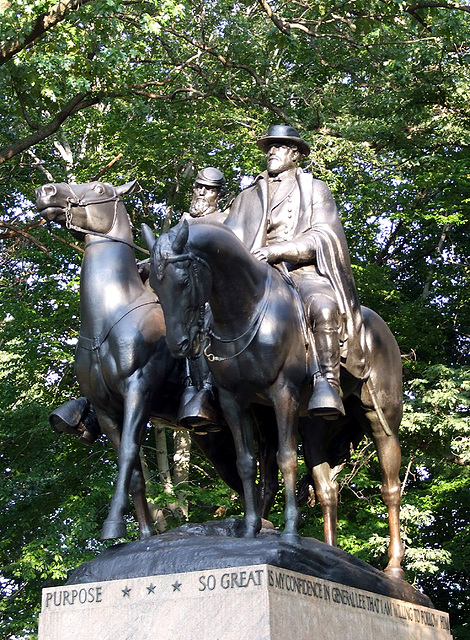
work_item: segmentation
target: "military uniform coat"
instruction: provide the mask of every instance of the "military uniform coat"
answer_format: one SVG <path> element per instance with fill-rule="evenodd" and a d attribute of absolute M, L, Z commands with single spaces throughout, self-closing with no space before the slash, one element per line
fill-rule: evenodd
<path fill-rule="evenodd" d="M 239 194 L 233 202 L 228 216 L 225 222 L 251 251 L 273 243 L 289 242 L 295 244 L 298 254 L 297 262 L 288 266 L 292 271 L 292 275 L 307 276 L 309 267 L 328 279 L 335 293 L 340 312 L 345 326 L 341 352 L 342 363 L 351 374 L 359 378 L 368 377 L 367 353 L 359 301 L 351 267 L 345 234 L 331 193 L 326 184 L 298 168 L 281 182 L 271 199 L 268 192 L 270 188 L 268 172 L 258 175 L 253 184 Z"/>

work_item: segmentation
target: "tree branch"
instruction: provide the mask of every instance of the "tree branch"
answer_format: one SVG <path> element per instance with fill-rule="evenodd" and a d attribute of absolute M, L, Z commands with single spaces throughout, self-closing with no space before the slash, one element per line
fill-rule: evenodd
<path fill-rule="evenodd" d="M 345 41 L 357 48 L 361 48 L 361 45 L 348 35 L 341 35 L 338 33 L 328 33 L 326 34 L 311 30 L 304 21 L 300 20 L 293 22 L 287 22 L 281 19 L 278 15 L 274 13 L 266 0 L 257 0 L 263 10 L 277 28 L 286 35 L 291 35 L 291 30 L 298 30 L 313 38 L 337 38 Z M 351 26 L 346 20 L 342 21 Z"/>
<path fill-rule="evenodd" d="M 60 112 L 47 124 L 28 136 L 8 147 L 3 147 L 0 151 L 0 165 L 11 159 L 13 157 L 53 135 L 60 127 L 63 122 L 74 113 L 94 104 L 100 103 L 101 98 L 97 96 L 91 99 L 85 100 L 87 94 L 78 94 L 70 100 Z"/>
<path fill-rule="evenodd" d="M 68 13 L 94 0 L 59 0 L 48 12 L 40 15 L 36 19 L 29 34 L 22 40 L 18 39 L 9 43 L 4 42 L 0 44 L 0 66 L 12 58 L 16 54 L 41 37 L 66 17 Z"/>
<path fill-rule="evenodd" d="M 36 228 L 45 224 L 45 221 L 40 221 L 24 227 L 20 229 L 9 223 L 4 220 L 0 220 L 0 227 L 8 230 L 0 234 L 0 240 L 5 239 L 11 239 L 20 236 L 30 242 L 49 255 L 49 251 L 46 246 L 32 235 L 27 232 L 30 230 Z"/>
<path fill-rule="evenodd" d="M 404 10 L 409 13 L 414 13 L 418 9 L 434 8 L 438 8 L 451 9 L 470 13 L 470 7 L 452 2 L 430 2 L 425 1 L 421 2 L 418 2 L 408 5 Z"/>
<path fill-rule="evenodd" d="M 91 181 L 95 181 L 100 180 L 101 177 L 118 161 L 123 157 L 123 153 L 119 153 L 116 157 L 109 162 L 103 167 L 99 170 L 97 174 L 91 178 Z"/>
<path fill-rule="evenodd" d="M 446 454 L 444 457 L 445 460 L 460 466 L 468 466 L 470 463 L 470 461 L 464 459 L 456 454 L 450 453 L 452 454 Z"/>

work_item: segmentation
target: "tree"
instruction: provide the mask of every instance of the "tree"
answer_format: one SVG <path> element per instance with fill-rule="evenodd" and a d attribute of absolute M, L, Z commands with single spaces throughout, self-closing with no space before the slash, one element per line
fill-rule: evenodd
<path fill-rule="evenodd" d="M 47 229 L 33 209 L 34 188 L 44 182 L 102 178 L 117 184 L 137 177 L 141 188 L 128 205 L 136 229 L 143 220 L 160 231 L 176 220 L 189 203 L 186 198 L 195 170 L 209 164 L 221 167 L 228 179 L 229 199 L 264 163 L 253 141 L 275 121 L 295 125 L 314 149 L 306 167 L 330 185 L 343 216 L 361 300 L 387 319 L 404 355 L 406 412 L 403 431 L 404 521 L 409 576 L 425 588 L 437 606 L 451 611 L 454 637 L 463 639 L 468 631 L 469 573 L 464 541 L 468 531 L 468 433 L 467 428 L 470 307 L 468 298 L 469 216 L 469 7 L 459 2 L 314 2 L 278 3 L 261 0 L 162 1 L 82 0 L 20 2 L 0 1 L 0 185 L 1 355 L 0 422 L 4 503 L 2 551 L 7 612 L 4 626 L 6 633 L 34 637 L 33 601 L 37 611 L 39 587 L 61 580 L 67 570 L 101 547 L 93 540 L 108 502 L 114 462 L 107 445 L 100 441 L 90 451 L 49 431 L 47 412 L 76 393 L 72 371 L 73 339 L 77 334 L 77 282 L 81 252 L 60 229 Z M 381 566 L 382 538 L 387 533 L 380 501 L 378 465 L 367 443 L 341 476 L 340 545 Z M 214 478 L 213 473 L 193 451 L 187 488 L 190 518 L 211 517 L 217 507 L 239 513 L 241 505 Z M 303 516 L 304 532 L 320 536 L 320 525 L 307 509 Z M 162 493 L 159 482 L 152 482 L 151 497 L 159 505 L 175 499 Z M 156 476 L 151 430 L 146 457 L 151 478 Z M 451 532 L 441 524 L 456 519 Z M 168 433 L 166 439 L 171 454 L 174 441 Z M 280 523 L 280 509 L 273 514 L 273 522 Z"/>

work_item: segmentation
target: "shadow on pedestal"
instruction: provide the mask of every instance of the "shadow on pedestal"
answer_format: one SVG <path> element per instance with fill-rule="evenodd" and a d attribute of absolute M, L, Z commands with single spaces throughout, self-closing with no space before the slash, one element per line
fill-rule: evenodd
<path fill-rule="evenodd" d="M 243 539 L 244 522 L 238 519 L 228 519 L 223 521 L 207 522 L 203 524 L 188 524 L 146 540 L 119 544 L 105 550 L 94 559 L 84 563 L 75 570 L 67 581 L 68 585 L 159 575 L 164 575 L 262 564 L 266 564 L 331 581 L 419 605 L 434 608 L 430 599 L 407 583 L 387 575 L 342 550 L 327 545 L 313 538 L 302 538 L 297 545 L 283 541 L 280 533 L 272 529 L 263 529 L 256 539 Z"/>

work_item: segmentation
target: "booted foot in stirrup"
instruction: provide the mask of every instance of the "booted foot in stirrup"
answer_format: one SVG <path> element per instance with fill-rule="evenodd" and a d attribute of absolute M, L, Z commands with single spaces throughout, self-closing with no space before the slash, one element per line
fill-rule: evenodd
<path fill-rule="evenodd" d="M 314 334 L 315 345 L 317 353 L 319 370 L 313 377 L 313 391 L 308 406 L 308 413 L 309 417 L 320 416 L 328 420 L 334 420 L 346 414 L 340 395 L 340 351 L 337 325 L 332 327 L 323 326 L 321 330 L 318 326 Z"/>
<path fill-rule="evenodd" d="M 328 420 L 334 420 L 341 416 L 345 415 L 343 403 L 339 394 L 335 387 L 334 381 L 330 381 L 324 376 L 321 375 L 313 379 L 314 388 L 308 406 L 307 412 L 310 417 L 322 417 Z"/>
<path fill-rule="evenodd" d="M 205 383 L 202 389 L 198 390 L 193 386 L 187 386 L 183 394 L 177 418 L 178 424 L 187 429 L 194 430 L 199 434 L 216 431 L 220 431 L 219 423 L 220 419 L 218 412 L 215 406 L 215 400 L 211 384 Z"/>

